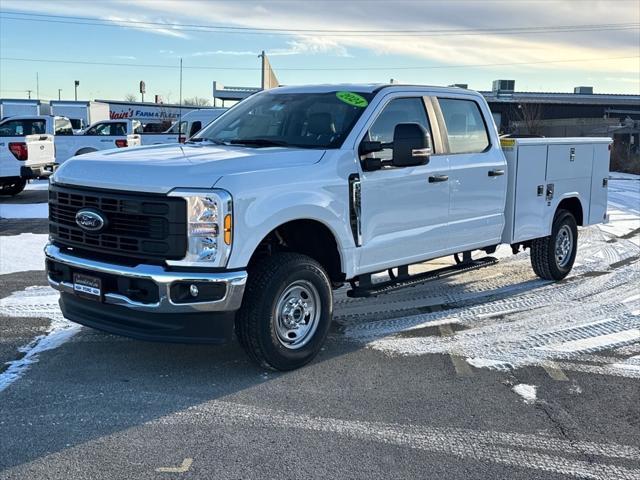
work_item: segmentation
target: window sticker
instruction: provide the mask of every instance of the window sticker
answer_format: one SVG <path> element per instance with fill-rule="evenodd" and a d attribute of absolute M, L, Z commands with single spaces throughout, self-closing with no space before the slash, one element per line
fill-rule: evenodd
<path fill-rule="evenodd" d="M 368 101 L 363 97 L 355 93 L 351 92 L 344 91 L 336 92 L 336 97 L 345 103 L 349 105 L 361 108 L 365 108 L 368 104 Z"/>

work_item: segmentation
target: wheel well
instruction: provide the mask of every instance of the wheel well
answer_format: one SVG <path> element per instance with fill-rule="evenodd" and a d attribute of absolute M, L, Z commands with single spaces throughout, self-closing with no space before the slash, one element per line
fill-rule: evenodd
<path fill-rule="evenodd" d="M 338 284 L 344 281 L 346 275 L 342 272 L 340 255 L 334 235 L 324 224 L 314 220 L 295 220 L 284 224 L 271 231 L 260 243 L 254 252 L 249 262 L 249 269 L 257 261 L 276 252 L 282 251 L 295 252 L 309 256 L 319 262 L 327 272 L 332 282 Z"/>
<path fill-rule="evenodd" d="M 575 197 L 565 198 L 567 199 L 562 200 L 558 206 L 558 210 L 563 209 L 568 211 L 573 214 L 575 218 L 578 225 L 581 226 L 583 225 L 583 211 L 581 203 L 579 199 Z"/>

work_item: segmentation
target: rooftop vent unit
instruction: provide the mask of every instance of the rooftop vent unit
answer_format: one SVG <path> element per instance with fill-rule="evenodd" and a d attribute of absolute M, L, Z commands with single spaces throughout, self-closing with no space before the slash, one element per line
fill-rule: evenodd
<path fill-rule="evenodd" d="M 574 94 L 588 95 L 592 95 L 593 93 L 593 87 L 591 86 L 578 86 L 574 88 Z"/>
<path fill-rule="evenodd" d="M 492 91 L 497 94 L 513 94 L 515 89 L 515 80 L 494 80 L 492 85 Z"/>
<path fill-rule="evenodd" d="M 463 89 L 468 89 L 468 84 L 457 83 L 455 84 L 449 85 L 449 87 L 455 87 Z"/>

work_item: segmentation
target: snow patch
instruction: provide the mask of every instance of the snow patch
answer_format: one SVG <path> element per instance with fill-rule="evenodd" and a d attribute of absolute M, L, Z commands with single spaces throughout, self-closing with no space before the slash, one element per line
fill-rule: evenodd
<path fill-rule="evenodd" d="M 35 204 L 0 204 L 0 218 L 22 219 L 31 218 L 48 218 L 48 203 L 37 203 Z"/>
<path fill-rule="evenodd" d="M 525 403 L 530 404 L 535 402 L 537 398 L 537 387 L 534 385 L 522 384 L 518 384 L 512 388 L 512 391 L 520 396 L 524 399 Z"/>
<path fill-rule="evenodd" d="M 41 234 L 24 233 L 16 236 L 0 236 L 0 274 L 6 274 L 23 271 L 38 270 L 45 270 L 45 261 L 44 248 L 48 240 L 48 235 Z"/>
<path fill-rule="evenodd" d="M 9 297 L 0 299 L 0 311 L 5 315 L 12 317 L 44 317 L 49 318 L 51 322 L 45 334 L 37 337 L 27 344 L 21 347 L 19 351 L 24 354 L 20 359 L 6 363 L 10 366 L 0 374 L 0 392 L 24 375 L 29 366 L 38 361 L 38 357 L 41 352 L 56 348 L 68 340 L 80 330 L 80 325 L 70 322 L 63 317 L 58 305 L 59 293 L 49 287 L 30 287 L 22 291 L 12 293 Z"/>

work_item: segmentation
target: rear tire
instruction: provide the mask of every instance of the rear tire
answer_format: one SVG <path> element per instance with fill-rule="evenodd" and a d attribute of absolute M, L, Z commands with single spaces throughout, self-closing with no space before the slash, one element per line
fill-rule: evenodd
<path fill-rule="evenodd" d="M 560 280 L 566 277 L 573 267 L 577 251 L 577 242 L 578 238 L 577 223 L 573 214 L 566 210 L 558 210 L 554 218 L 551 235 L 546 237 L 533 240 L 531 246 L 531 262 L 533 270 L 540 278 L 550 280 Z"/>
<path fill-rule="evenodd" d="M 332 318 L 332 292 L 329 277 L 319 263 L 307 256 L 294 253 L 278 253 L 260 260 L 250 271 L 242 306 L 236 315 L 235 328 L 239 343 L 251 358 L 262 367 L 285 371 L 296 369 L 310 362 L 319 352 L 329 331 Z"/>
<path fill-rule="evenodd" d="M 27 181 L 23 179 L 19 179 L 10 183 L 0 184 L 0 195 L 7 196 L 14 196 L 22 192 L 26 186 Z"/>

